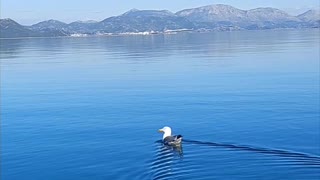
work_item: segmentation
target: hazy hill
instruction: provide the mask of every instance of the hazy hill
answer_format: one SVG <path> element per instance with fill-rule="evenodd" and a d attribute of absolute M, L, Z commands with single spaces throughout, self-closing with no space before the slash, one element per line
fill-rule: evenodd
<path fill-rule="evenodd" d="M 297 16 L 297 18 L 301 19 L 301 20 L 310 22 L 311 21 L 319 21 L 320 19 L 320 10 L 310 10 Z"/>
<path fill-rule="evenodd" d="M 182 10 L 176 13 L 177 15 L 185 17 L 193 21 L 209 22 L 226 21 L 238 22 L 245 21 L 245 22 L 252 21 L 298 21 L 298 18 L 291 16 L 285 12 L 281 10 L 273 8 L 259 8 L 248 10 L 242 10 L 228 5 L 216 4 L 217 5 L 212 5 L 195 8 Z"/>
<path fill-rule="evenodd" d="M 0 37 L 3 38 L 21 37 L 31 37 L 40 36 L 38 33 L 28 29 L 28 28 L 25 27 L 10 19 L 0 19 Z"/>
<path fill-rule="evenodd" d="M 138 10 L 134 9 L 127 12 L 119 16 L 111 17 L 104 20 L 100 22 L 100 27 L 101 31 L 110 33 L 115 32 L 132 32 L 155 31 L 163 31 L 169 29 L 177 29 L 188 28 L 190 29 L 194 27 L 193 23 L 183 17 L 180 17 L 171 12 L 164 10 L 160 11 L 154 10 Z"/>
<path fill-rule="evenodd" d="M 54 20 L 43 21 L 31 26 L 23 26 L 10 19 L 1 19 L 0 24 L 0 37 L 4 38 L 21 37 L 36 37 L 43 36 L 47 37 L 62 36 L 69 36 L 73 34 L 99 35 L 107 33 L 126 33 L 149 32 L 159 33 L 171 30 L 178 30 L 185 29 L 197 31 L 236 30 L 266 29 L 287 28 L 320 28 L 320 12 L 315 10 L 310 10 L 297 16 L 293 16 L 281 10 L 269 7 L 263 8 L 257 8 L 249 10 L 242 10 L 228 5 L 218 4 L 205 6 L 182 10 L 175 13 L 165 10 L 141 10 L 133 9 L 120 15 L 107 18 L 99 22 L 95 21 L 77 21 L 68 24 L 60 21 Z"/>

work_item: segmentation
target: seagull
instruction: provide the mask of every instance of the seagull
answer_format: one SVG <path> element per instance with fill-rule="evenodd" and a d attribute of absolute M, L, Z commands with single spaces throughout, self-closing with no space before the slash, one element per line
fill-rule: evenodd
<path fill-rule="evenodd" d="M 158 132 L 160 132 L 164 133 L 163 136 L 163 142 L 165 145 L 180 146 L 182 141 L 182 136 L 180 135 L 171 135 L 171 128 L 167 126 L 163 127 L 163 128 L 158 130 Z"/>

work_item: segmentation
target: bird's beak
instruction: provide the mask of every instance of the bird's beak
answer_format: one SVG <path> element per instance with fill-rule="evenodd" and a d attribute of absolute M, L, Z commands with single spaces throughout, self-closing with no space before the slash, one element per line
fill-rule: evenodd
<path fill-rule="evenodd" d="M 158 132 L 164 132 L 163 129 L 159 129 Z"/>

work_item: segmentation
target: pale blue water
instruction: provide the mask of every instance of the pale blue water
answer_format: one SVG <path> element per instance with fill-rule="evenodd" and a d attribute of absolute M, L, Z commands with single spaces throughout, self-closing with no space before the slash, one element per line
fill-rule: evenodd
<path fill-rule="evenodd" d="M 22 39 L 1 40 L 1 180 L 23 179 L 37 180 L 102 179 L 253 179 L 320 179 L 319 68 L 319 29 L 315 30 L 285 31 L 258 31 L 202 33 L 167 35 L 110 37 Z M 162 145 L 159 141 L 162 136 L 156 131 L 166 125 L 171 126 L 174 133 L 182 134 L 184 138 L 182 149 L 174 149 Z"/>

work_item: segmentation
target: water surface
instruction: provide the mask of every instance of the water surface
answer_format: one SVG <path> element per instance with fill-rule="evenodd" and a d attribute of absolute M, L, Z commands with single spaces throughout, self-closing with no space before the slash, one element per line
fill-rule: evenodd
<path fill-rule="evenodd" d="M 128 36 L 80 38 L 45 38 L 1 40 L 1 179 L 80 179 L 270 179 L 316 179 L 320 177 L 319 82 L 319 30 L 280 31 L 217 32 L 213 33 L 187 33 L 172 35 Z M 172 126 L 173 132 L 184 135 L 183 148 L 175 148 L 164 146 L 159 142 L 162 136 L 156 132 L 165 125 Z"/>

